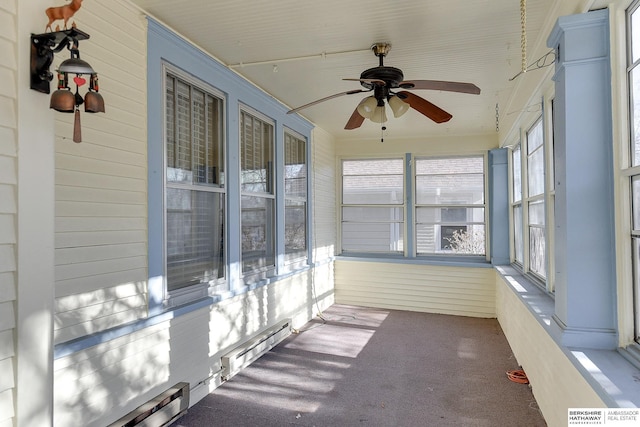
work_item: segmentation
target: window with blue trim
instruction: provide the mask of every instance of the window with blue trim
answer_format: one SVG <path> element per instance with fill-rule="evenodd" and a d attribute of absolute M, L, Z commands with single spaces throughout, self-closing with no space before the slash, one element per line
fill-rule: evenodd
<path fill-rule="evenodd" d="M 242 272 L 247 282 L 252 282 L 256 278 L 269 277 L 275 275 L 275 246 L 276 242 L 275 227 L 275 212 L 274 159 L 275 155 L 274 146 L 274 124 L 257 113 L 243 110 L 240 113 L 240 127 L 241 199 L 241 231 L 242 253 Z"/>
<path fill-rule="evenodd" d="M 307 261 L 307 231 L 308 227 L 307 220 L 307 187 L 308 183 L 307 178 L 308 174 L 307 159 L 307 143 L 304 138 L 287 130 L 284 135 L 284 168 L 285 224 L 285 261 L 289 263 L 294 262 Z"/>
<path fill-rule="evenodd" d="M 486 250 L 485 163 L 485 157 L 481 155 L 434 157 L 416 157 L 406 155 L 413 167 L 405 167 L 405 158 L 372 159 L 343 159 L 341 165 L 342 180 L 341 209 L 341 249 L 343 254 L 380 254 L 412 257 L 437 255 L 475 257 L 485 259 Z"/>
<path fill-rule="evenodd" d="M 223 98 L 214 90 L 199 82 L 195 82 L 172 71 L 168 71 L 165 75 L 165 232 L 166 288 L 169 295 L 198 291 L 208 293 L 226 290 L 225 271 L 225 190 L 224 181 Z"/>

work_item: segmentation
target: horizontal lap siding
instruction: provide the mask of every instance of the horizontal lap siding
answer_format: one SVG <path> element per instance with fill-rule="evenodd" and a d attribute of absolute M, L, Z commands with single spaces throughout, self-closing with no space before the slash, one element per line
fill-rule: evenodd
<path fill-rule="evenodd" d="M 322 310 L 332 303 L 332 268 L 329 262 L 317 268 L 224 301 L 128 334 L 54 360 L 55 405 L 54 426 L 71 426 L 102 427 L 128 413 L 177 382 L 188 381 L 192 387 L 191 403 L 197 401 L 218 384 L 213 377 L 207 386 L 204 382 L 220 370 L 220 357 L 238 345 L 285 318 L 291 318 L 293 327 L 300 327 L 313 316 L 315 308 Z M 103 295 L 95 295 L 94 300 L 100 300 Z M 63 298 L 59 304 L 67 302 Z"/>
<path fill-rule="evenodd" d="M 335 194 L 336 182 L 335 144 L 332 138 L 323 130 L 314 129 L 313 133 L 312 160 L 313 203 L 313 240 L 315 244 L 314 261 L 322 260 L 334 256 L 336 239 L 336 198 Z"/>
<path fill-rule="evenodd" d="M 87 31 L 91 38 L 79 43 L 80 55 L 99 73 L 101 93 L 105 101 L 105 113 L 89 114 L 81 109 L 82 143 L 72 143 L 73 115 L 56 113 L 56 160 L 55 277 L 56 285 L 55 342 L 60 343 L 146 317 L 147 311 L 147 211 L 146 78 L 146 21 L 137 10 L 124 0 L 110 2 L 86 2 L 74 18 L 79 29 Z M 65 53 L 56 55 L 56 62 L 65 59 Z"/>
<path fill-rule="evenodd" d="M 489 318 L 495 317 L 495 271 L 490 268 L 457 267 L 379 262 L 364 262 L 340 259 L 335 262 L 335 298 L 337 303 L 394 309 Z"/>
<path fill-rule="evenodd" d="M 17 104 L 16 100 L 17 94 L 16 58 L 17 42 L 16 15 L 17 1 L 11 0 L 0 3 L 0 80 L 2 84 L 0 88 L 0 374 L 0 426 L 10 426 L 14 424 L 14 409 L 16 350 L 14 338 L 15 334 L 16 318 L 14 308 L 16 304 L 16 276 L 17 260 L 16 256 L 17 190 Z"/>

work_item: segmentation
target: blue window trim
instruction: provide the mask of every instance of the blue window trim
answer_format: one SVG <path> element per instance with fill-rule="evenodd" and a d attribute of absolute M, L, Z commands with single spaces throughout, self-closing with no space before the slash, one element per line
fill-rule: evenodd
<path fill-rule="evenodd" d="M 217 61 L 153 19 L 148 17 L 147 54 L 148 148 L 148 317 L 55 345 L 54 350 L 54 360 L 88 348 L 210 306 L 219 302 L 308 271 L 319 266 L 333 262 L 333 258 L 323 260 L 318 264 L 309 263 L 295 270 L 286 272 L 250 285 L 242 285 L 239 266 L 241 257 L 239 239 L 230 237 L 239 236 L 240 187 L 238 170 L 239 166 L 239 115 L 241 104 L 247 105 L 273 119 L 276 129 L 276 147 L 283 145 L 285 127 L 304 137 L 308 143 L 308 157 L 310 161 L 312 124 L 298 115 L 287 115 L 288 108 Z M 230 290 L 223 295 L 201 298 L 179 306 L 168 308 L 164 307 L 164 190 L 164 110 L 164 64 L 168 64 L 221 91 L 225 96 L 225 143 L 227 174 L 227 213 L 226 218 L 227 274 Z M 312 210 L 310 196 L 307 209 Z M 309 234 L 313 232 L 309 221 Z"/>
<path fill-rule="evenodd" d="M 232 294 L 243 287 L 238 266 L 241 260 L 239 236 L 239 216 L 233 213 L 239 210 L 239 177 L 236 171 L 239 166 L 239 104 L 247 105 L 273 119 L 276 130 L 276 147 L 283 145 L 283 128 L 288 127 L 311 141 L 312 124 L 297 115 L 286 115 L 286 107 L 211 57 L 151 18 L 148 18 L 147 62 L 148 80 L 147 86 L 148 98 L 148 212 L 149 234 L 149 316 L 165 313 L 164 246 L 164 195 L 164 184 L 163 180 L 164 156 L 163 126 L 164 120 L 163 64 L 167 63 L 191 75 L 196 79 L 216 88 L 225 94 L 227 104 L 225 110 L 227 189 L 227 240 L 227 279 Z"/>

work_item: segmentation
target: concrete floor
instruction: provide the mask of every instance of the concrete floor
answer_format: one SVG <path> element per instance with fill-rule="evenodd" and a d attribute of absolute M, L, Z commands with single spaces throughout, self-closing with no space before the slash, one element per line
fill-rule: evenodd
<path fill-rule="evenodd" d="M 334 305 L 302 328 L 192 407 L 187 414 L 174 423 L 174 427 L 241 426 L 471 426 L 487 427 L 506 426 L 546 426 L 529 386 L 513 382 L 507 378 L 506 371 L 519 368 L 499 325 L 495 320 L 338 305 Z"/>

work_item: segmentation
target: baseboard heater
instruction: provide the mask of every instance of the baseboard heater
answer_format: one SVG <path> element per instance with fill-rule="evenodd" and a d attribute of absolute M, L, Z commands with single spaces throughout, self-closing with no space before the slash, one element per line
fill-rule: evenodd
<path fill-rule="evenodd" d="M 185 413 L 189 406 L 189 383 L 184 382 L 180 382 L 136 409 L 127 415 L 107 427 L 160 427 L 167 426 Z"/>
<path fill-rule="evenodd" d="M 222 373 L 222 380 L 226 381 L 232 377 L 243 368 L 248 365 L 273 348 L 285 338 L 291 334 L 291 319 L 287 319 L 259 334 L 250 340 L 245 342 L 228 353 L 221 357 Z"/>

